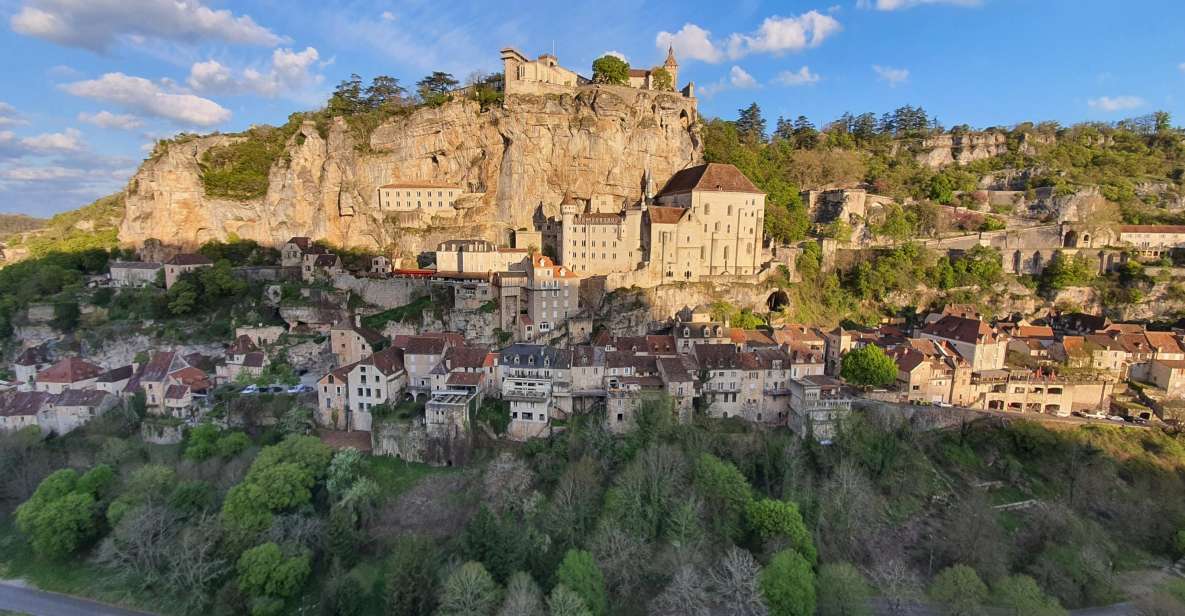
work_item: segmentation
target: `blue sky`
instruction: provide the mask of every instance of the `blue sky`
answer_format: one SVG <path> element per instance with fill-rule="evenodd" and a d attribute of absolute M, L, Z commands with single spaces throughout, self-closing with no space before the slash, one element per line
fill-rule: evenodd
<path fill-rule="evenodd" d="M 290 112 L 318 107 L 335 84 L 352 73 L 393 75 L 409 86 L 432 70 L 447 70 L 462 79 L 473 71 L 499 71 L 498 49 L 511 44 L 531 56 L 554 49 L 564 65 L 587 74 L 592 60 L 609 50 L 623 55 L 636 67 L 661 63 L 667 44 L 673 44 L 680 62 L 680 82 L 695 81 L 703 115 L 733 118 L 739 107 L 758 101 L 772 127 L 775 117 L 805 115 L 820 125 L 846 111 L 879 113 L 906 104 L 924 106 L 948 126 L 963 123 L 981 127 L 1031 120 L 1115 120 L 1163 108 L 1185 125 L 1185 2 L 1174 0 L 844 0 L 828 2 L 690 1 L 666 3 L 618 0 L 596 2 L 532 2 L 239 0 L 0 0 L 0 211 L 46 215 L 76 207 L 121 188 L 156 139 L 182 131 L 237 131 L 256 123 L 282 123 Z"/>

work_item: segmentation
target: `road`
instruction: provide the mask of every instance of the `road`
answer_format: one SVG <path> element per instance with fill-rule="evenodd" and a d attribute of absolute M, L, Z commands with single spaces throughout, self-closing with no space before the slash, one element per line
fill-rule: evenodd
<path fill-rule="evenodd" d="M 31 588 L 19 581 L 9 580 L 0 580 L 0 609 L 36 616 L 153 616 L 149 613 L 125 609 L 93 601 Z"/>

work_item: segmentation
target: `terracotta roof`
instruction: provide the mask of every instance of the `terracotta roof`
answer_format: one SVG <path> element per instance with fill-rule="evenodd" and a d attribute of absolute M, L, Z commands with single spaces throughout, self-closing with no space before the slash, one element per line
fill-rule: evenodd
<path fill-rule="evenodd" d="M 734 369 L 740 367 L 740 354 L 733 344 L 699 344 L 694 347 L 696 361 L 702 369 Z"/>
<path fill-rule="evenodd" d="M 1016 328 L 1015 335 L 1019 337 L 1046 339 L 1050 339 L 1054 338 L 1054 332 L 1052 327 L 1046 326 L 1022 325 Z"/>
<path fill-rule="evenodd" d="M 576 278 L 579 276 L 565 267 L 556 265 L 554 259 L 538 254 L 532 256 L 532 263 L 533 267 L 542 269 L 551 268 L 553 272 L 553 277 L 558 278 Z"/>
<path fill-rule="evenodd" d="M 1185 352 L 1175 334 L 1168 332 L 1153 332 L 1149 331 L 1144 334 L 1153 347 L 1160 353 L 1180 354 Z"/>
<path fill-rule="evenodd" d="M 1119 229 L 1120 233 L 1142 233 L 1165 234 L 1180 234 L 1185 233 L 1185 226 L 1179 225 L 1119 225 Z"/>
<path fill-rule="evenodd" d="M 439 355 L 445 352 L 447 348 L 447 343 L 443 338 L 422 336 L 411 336 L 403 347 L 407 354 L 424 355 Z"/>
<path fill-rule="evenodd" d="M 394 189 L 407 188 L 411 189 L 418 188 L 443 188 L 460 189 L 460 185 L 445 182 L 422 180 L 407 180 L 405 181 L 399 181 L 380 186 L 384 189 Z"/>
<path fill-rule="evenodd" d="M 632 68 L 628 70 L 629 76 L 634 77 L 644 77 L 650 73 L 650 70 L 642 69 L 636 69 Z"/>
<path fill-rule="evenodd" d="M 110 370 L 102 374 L 98 377 L 97 382 L 108 383 L 114 383 L 130 379 L 134 372 L 132 364 Z"/>
<path fill-rule="evenodd" d="M 258 351 L 258 347 L 252 339 L 248 335 L 244 334 L 236 338 L 232 344 L 227 348 L 227 353 L 231 355 L 241 355 L 252 352 Z"/>
<path fill-rule="evenodd" d="M 176 358 L 176 353 L 172 351 L 156 352 L 144 366 L 138 380 L 143 381 L 156 382 L 163 381 L 168 375 Z"/>
<path fill-rule="evenodd" d="M 261 368 L 265 365 L 266 355 L 262 352 L 256 351 L 244 354 L 244 357 L 241 365 L 245 367 L 254 368 Z"/>
<path fill-rule="evenodd" d="M 451 385 L 474 386 L 480 385 L 485 373 L 480 372 L 451 372 L 446 380 L 446 384 Z"/>
<path fill-rule="evenodd" d="M 658 364 L 659 370 L 666 380 L 670 382 L 691 382 L 693 378 L 681 359 L 677 357 L 663 357 L 658 359 Z"/>
<path fill-rule="evenodd" d="M 948 315 L 937 321 L 926 326 L 922 331 L 926 334 L 941 338 L 960 341 L 974 345 L 982 339 L 994 340 L 997 335 L 987 323 L 981 320 L 969 319 L 952 315 Z"/>
<path fill-rule="evenodd" d="M 776 346 L 777 344 L 769 335 L 760 330 L 745 330 L 738 328 L 732 328 L 729 334 L 731 340 L 736 344 L 747 344 L 753 346 Z"/>
<path fill-rule="evenodd" d="M 178 370 L 170 373 L 169 378 L 177 381 L 188 386 L 197 391 L 207 389 L 209 385 L 208 380 L 208 375 L 200 369 L 190 366 Z"/>
<path fill-rule="evenodd" d="M 190 387 L 180 384 L 173 384 L 166 389 L 165 396 L 166 399 L 172 399 L 176 400 L 183 399 L 188 392 L 190 392 Z"/>
<path fill-rule="evenodd" d="M 759 189 L 733 165 L 724 163 L 709 163 L 681 170 L 674 174 L 660 192 L 660 196 L 670 194 L 675 194 L 693 191 L 710 191 L 733 192 L 760 194 L 765 194 Z"/>
<path fill-rule="evenodd" d="M 181 253 L 173 257 L 166 262 L 169 265 L 189 266 L 192 265 L 210 265 L 214 264 L 211 260 L 203 255 L 195 253 Z"/>
<path fill-rule="evenodd" d="M 37 374 L 36 378 L 37 382 L 52 383 L 74 383 L 95 378 L 104 373 L 104 368 L 77 357 L 67 357 Z"/>
<path fill-rule="evenodd" d="M 358 362 L 338 367 L 333 369 L 319 380 L 319 382 L 328 380 L 327 377 L 332 376 L 336 379 L 337 383 L 343 384 L 347 384 L 349 374 L 358 363 Z"/>
<path fill-rule="evenodd" d="M 75 407 L 79 406 L 86 407 L 97 407 L 101 405 L 110 394 L 106 392 L 97 390 L 65 390 L 64 392 L 55 396 L 51 402 L 56 406 L 62 406 Z"/>
<path fill-rule="evenodd" d="M 450 348 L 445 354 L 444 359 L 448 366 L 451 370 L 462 369 L 479 369 L 484 367 L 489 352 L 486 348 L 471 346 L 458 346 Z"/>
<path fill-rule="evenodd" d="M 680 207 L 651 206 L 647 210 L 650 220 L 652 224 L 677 224 L 688 210 Z"/>
<path fill-rule="evenodd" d="M 392 375 L 404 370 L 404 354 L 403 350 L 395 347 L 390 347 L 371 355 L 358 362 L 358 366 L 373 366 L 385 375 Z"/>
<path fill-rule="evenodd" d="M 8 417 L 19 416 L 33 416 L 45 406 L 53 398 L 51 394 L 44 392 L 9 392 L 0 395 L 0 416 Z"/>
<path fill-rule="evenodd" d="M 311 238 L 303 236 L 296 236 L 298 237 L 293 237 L 286 243 L 290 244 L 294 244 L 302 250 L 308 249 L 313 243 Z"/>

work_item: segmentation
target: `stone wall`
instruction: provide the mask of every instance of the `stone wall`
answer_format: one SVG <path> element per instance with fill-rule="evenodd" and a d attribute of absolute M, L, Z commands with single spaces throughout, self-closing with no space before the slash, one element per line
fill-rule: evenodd
<path fill-rule="evenodd" d="M 182 442 L 184 435 L 184 424 L 177 423 L 159 422 L 146 419 L 141 424 L 141 435 L 143 440 L 147 443 L 159 445 L 174 445 Z"/>
<path fill-rule="evenodd" d="M 358 295 L 368 303 L 386 309 L 407 305 L 419 297 L 426 295 L 430 292 L 430 281 L 422 278 L 360 278 L 347 273 L 335 275 L 332 282 L 336 288 L 349 291 Z"/>
<path fill-rule="evenodd" d="M 372 455 L 392 456 L 406 461 L 424 463 L 436 466 L 458 466 L 466 464 L 470 459 L 472 451 L 472 443 L 462 434 L 457 434 L 450 437 L 429 437 L 425 424 L 420 421 L 374 421 L 372 436 Z"/>

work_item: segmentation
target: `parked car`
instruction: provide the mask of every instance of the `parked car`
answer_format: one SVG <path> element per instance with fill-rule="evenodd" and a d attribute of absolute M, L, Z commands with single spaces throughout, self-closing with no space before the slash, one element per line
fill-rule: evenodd
<path fill-rule="evenodd" d="M 287 391 L 288 394 L 297 394 L 310 393 L 314 391 L 313 387 L 306 384 L 299 384 L 288 388 Z"/>
<path fill-rule="evenodd" d="M 244 395 L 252 395 L 260 393 L 260 388 L 256 385 L 252 384 L 244 388 L 240 393 Z"/>
<path fill-rule="evenodd" d="M 1116 422 L 1120 422 L 1121 423 L 1126 421 L 1123 417 L 1115 415 L 1114 415 L 1107 417 L 1108 420 Z"/>
<path fill-rule="evenodd" d="M 287 390 L 286 386 L 274 384 L 265 388 L 266 393 L 281 394 L 285 393 Z"/>

